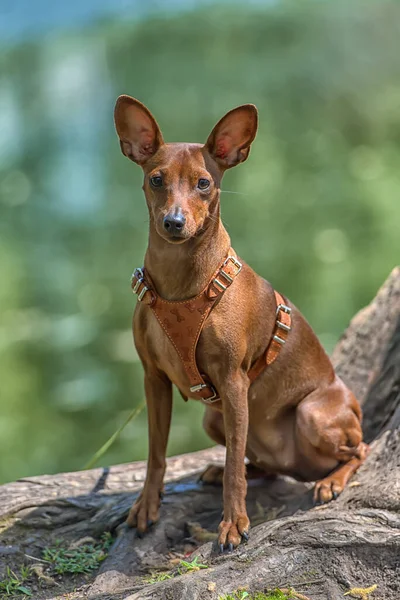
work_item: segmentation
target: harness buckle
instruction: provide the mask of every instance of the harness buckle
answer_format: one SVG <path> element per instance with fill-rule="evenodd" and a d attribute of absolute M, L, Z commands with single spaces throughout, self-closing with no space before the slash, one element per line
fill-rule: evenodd
<path fill-rule="evenodd" d="M 137 279 L 137 284 L 136 282 L 135 288 L 131 288 L 133 289 L 133 293 L 136 293 L 135 289 L 139 282 L 139 286 L 141 281 L 142 282 L 144 278 L 144 274 L 142 268 L 135 268 L 131 276 L 131 280 L 132 284 L 135 278 Z"/>
<path fill-rule="evenodd" d="M 145 284 L 144 275 L 142 268 L 136 268 L 132 275 L 131 279 L 132 283 L 136 278 L 136 283 L 132 288 L 132 292 L 138 296 L 138 301 L 142 301 L 144 296 L 149 289 Z M 143 286 L 139 293 L 139 290 L 141 285 Z"/>
<path fill-rule="evenodd" d="M 277 306 L 276 313 L 276 317 L 278 317 L 279 313 L 281 310 L 286 313 L 290 315 L 291 315 L 292 309 L 288 306 L 284 304 L 280 304 Z"/>
<path fill-rule="evenodd" d="M 278 304 L 276 311 L 276 326 L 286 332 L 292 331 L 291 330 L 291 326 L 287 325 L 278 319 L 280 311 L 282 311 L 287 314 L 291 316 L 292 309 L 288 306 L 284 304 Z M 273 340 L 283 346 L 286 342 L 287 341 L 277 335 L 273 335 Z"/>
<path fill-rule="evenodd" d="M 238 270 L 237 274 L 239 274 L 242 268 L 242 263 L 233 256 L 229 255 L 227 258 L 224 262 L 221 270 L 222 272 L 223 267 L 228 264 L 229 261 L 232 261 L 234 265 Z"/>
<path fill-rule="evenodd" d="M 217 393 L 214 387 L 210 384 L 202 383 L 203 384 L 198 384 L 191 387 L 190 386 L 190 391 L 193 393 L 201 392 L 200 391 L 205 388 L 210 388 L 212 392 L 212 396 L 211 396 L 207 398 L 201 398 L 205 401 L 211 403 L 218 400 L 219 398 Z"/>
<path fill-rule="evenodd" d="M 238 270 L 235 276 L 239 274 L 242 269 L 242 263 L 233 256 L 228 256 L 226 260 L 225 260 L 216 277 L 214 278 L 213 283 L 218 287 L 224 292 L 227 288 L 233 282 L 233 278 L 224 269 L 230 260 Z M 226 285 L 218 279 L 219 275 L 223 277 L 227 283 Z"/>

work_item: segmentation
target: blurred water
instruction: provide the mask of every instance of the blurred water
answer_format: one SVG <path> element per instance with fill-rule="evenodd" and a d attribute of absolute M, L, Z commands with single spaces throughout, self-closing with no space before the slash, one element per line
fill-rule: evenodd
<path fill-rule="evenodd" d="M 121 155 L 113 127 L 112 112 L 116 95 L 127 92 L 145 102 L 155 114 L 168 141 L 203 141 L 222 114 L 239 103 L 254 102 L 260 109 L 260 130 L 247 164 L 226 174 L 222 197 L 223 217 L 239 254 L 301 308 L 329 351 L 355 311 L 368 302 L 399 258 L 400 190 L 400 66 L 397 57 L 400 9 L 396 3 L 352 2 L 287 2 L 241 7 L 236 3 L 184 3 L 149 3 L 144 14 L 142 2 L 88 2 L 42 3 L 2 3 L 8 25 L 1 18 L 0 109 L 0 482 L 31 474 L 79 469 L 142 399 L 142 370 L 131 340 L 130 323 L 134 303 L 128 280 L 133 267 L 141 265 L 147 238 L 147 214 L 141 190 L 141 171 Z M 198 449 L 209 443 L 201 428 L 202 407 L 177 397 L 169 453 Z M 142 414 L 125 432 L 104 459 L 104 465 L 146 457 L 147 448 L 146 416 Z"/>

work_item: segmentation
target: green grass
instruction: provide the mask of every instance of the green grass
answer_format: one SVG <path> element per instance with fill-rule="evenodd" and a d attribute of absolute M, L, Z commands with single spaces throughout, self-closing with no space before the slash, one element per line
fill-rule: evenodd
<path fill-rule="evenodd" d="M 219 600 L 242 600 L 247 599 L 249 600 L 250 597 L 248 592 L 244 591 L 236 591 L 231 594 L 219 596 Z"/>
<path fill-rule="evenodd" d="M 185 574 L 198 571 L 202 569 L 206 569 L 209 567 L 206 565 L 198 562 L 198 557 L 196 557 L 191 561 L 187 561 L 181 560 L 177 568 L 169 572 L 150 573 L 152 574 L 144 579 L 144 583 L 153 584 L 168 580 L 174 577 Z"/>
<path fill-rule="evenodd" d="M 172 579 L 172 575 L 166 572 L 163 572 L 159 573 L 154 573 L 148 577 L 144 579 L 144 582 L 149 584 L 153 584 Z"/>
<path fill-rule="evenodd" d="M 107 557 L 108 551 L 113 541 L 110 533 L 104 533 L 99 543 L 82 544 L 84 545 L 74 548 L 67 548 L 58 544 L 54 547 L 43 549 L 43 559 L 50 563 L 53 573 L 58 574 L 76 574 L 89 573 L 97 569 L 102 561 Z"/>
<path fill-rule="evenodd" d="M 178 571 L 179 575 L 192 572 L 201 570 L 202 569 L 207 569 L 208 567 L 207 565 L 199 563 L 198 561 L 198 557 L 197 556 L 190 562 L 186 562 L 188 561 L 181 560 L 179 564 Z"/>
<path fill-rule="evenodd" d="M 18 595 L 32 596 L 32 593 L 29 588 L 24 585 L 24 584 L 31 574 L 29 567 L 22 566 L 19 571 L 19 574 L 17 574 L 8 567 L 6 569 L 6 577 L 0 583 L 0 599 L 6 598 L 20 596 Z"/>
<path fill-rule="evenodd" d="M 140 404 L 132 410 L 125 421 L 121 425 L 112 435 L 101 447 L 84 466 L 83 469 L 86 470 L 92 469 L 95 465 L 106 453 L 118 438 L 127 425 L 138 417 L 146 405 L 146 402 L 143 400 Z"/>
<path fill-rule="evenodd" d="M 269 592 L 264 593 L 262 592 L 255 592 L 254 594 L 250 594 L 246 591 L 241 591 L 239 590 L 231 594 L 219 596 L 219 600 L 283 600 L 289 600 L 295 596 L 285 594 L 281 590 L 276 590 Z"/>
<path fill-rule="evenodd" d="M 49 563 L 51 574 L 78 574 L 89 573 L 97 569 L 101 563 L 106 557 L 113 541 L 112 537 L 110 533 L 104 533 L 99 542 L 83 545 L 76 548 L 69 548 L 63 547 L 60 542 L 53 547 L 45 548 L 42 553 L 43 559 Z M 32 597 L 32 592 L 26 584 L 27 580 L 32 576 L 32 572 L 29 567 L 21 566 L 18 573 L 7 567 L 5 577 L 0 583 L 0 600 L 11 598 L 19 598 L 22 596 L 27 596 Z"/>

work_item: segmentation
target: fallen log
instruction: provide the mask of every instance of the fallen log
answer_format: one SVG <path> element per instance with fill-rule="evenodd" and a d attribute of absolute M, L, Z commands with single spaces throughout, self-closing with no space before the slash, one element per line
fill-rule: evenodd
<path fill-rule="evenodd" d="M 249 542 L 231 554 L 220 556 L 215 552 L 214 539 L 222 508 L 221 488 L 198 484 L 198 474 L 211 462 L 224 462 L 224 449 L 219 447 L 168 459 L 166 494 L 161 510 L 161 522 L 141 540 L 123 525 L 128 510 L 145 480 L 145 463 L 141 462 L 75 473 L 27 478 L 0 487 L 0 564 L 13 566 L 40 559 L 43 548 L 52 544 L 56 538 L 70 544 L 89 538 L 97 538 L 104 531 L 118 532 L 116 541 L 94 580 L 73 580 L 81 588 L 74 593 L 65 578 L 59 581 L 63 592 L 72 591 L 68 598 L 109 599 L 215 599 L 240 588 L 246 588 L 250 592 L 276 588 L 294 588 L 309 600 L 339 599 L 350 589 L 378 587 L 370 599 L 400 600 L 400 269 L 395 269 L 370 305 L 355 316 L 335 349 L 332 357 L 338 373 L 355 392 L 363 406 L 365 436 L 372 444 L 368 459 L 338 500 L 324 507 L 312 507 L 312 484 L 298 483 L 286 477 L 250 482 L 248 496 L 248 506 L 252 529 Z M 209 567 L 180 575 L 177 561 L 189 552 Z M 42 584 L 36 587 L 34 598 L 64 598 L 60 591 Z M 153 572 L 165 574 L 164 581 L 156 582 L 163 577 L 148 576 Z"/>

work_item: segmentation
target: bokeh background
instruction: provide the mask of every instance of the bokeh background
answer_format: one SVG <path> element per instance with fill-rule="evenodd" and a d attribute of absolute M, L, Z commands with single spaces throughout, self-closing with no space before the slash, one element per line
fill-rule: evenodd
<path fill-rule="evenodd" d="M 260 112 L 260 130 L 247 163 L 226 174 L 222 199 L 223 218 L 239 254 L 299 306 L 330 352 L 352 315 L 369 301 L 400 257 L 400 5 L 396 2 L 299 0 L 270 2 L 102 0 L 18 0 L 2 0 L 0 8 L 0 482 L 40 473 L 80 469 L 142 399 L 142 370 L 132 343 L 130 326 L 134 300 L 130 291 L 130 272 L 142 263 L 147 240 L 147 215 L 141 188 L 141 170 L 121 155 L 111 119 L 116 96 L 124 92 L 136 96 L 154 112 L 168 141 L 205 141 L 214 123 L 229 109 L 244 102 L 256 103 Z M 202 407 L 195 402 L 185 403 L 177 396 L 169 447 L 170 455 L 212 445 L 201 429 Z M 123 433 L 101 462 L 105 465 L 147 457 L 146 415 L 144 411 Z"/>

